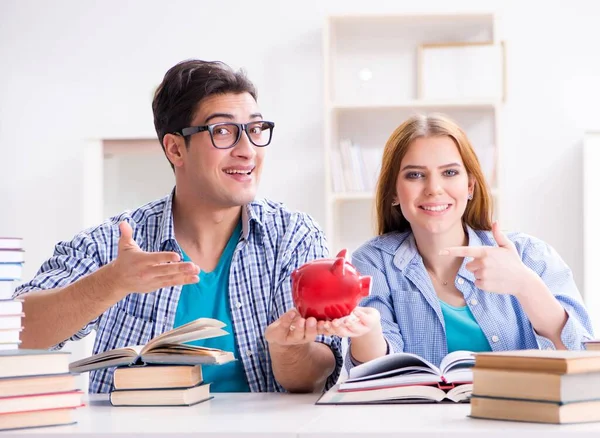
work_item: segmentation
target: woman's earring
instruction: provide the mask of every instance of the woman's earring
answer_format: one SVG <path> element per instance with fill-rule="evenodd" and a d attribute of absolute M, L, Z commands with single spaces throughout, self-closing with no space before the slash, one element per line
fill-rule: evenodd
<path fill-rule="evenodd" d="M 392 201 L 391 206 L 394 207 L 399 205 L 399 202 L 397 201 Z"/>
<path fill-rule="evenodd" d="M 468 200 L 472 200 L 473 198 L 473 194 L 471 193 L 469 193 L 468 198 Z"/>

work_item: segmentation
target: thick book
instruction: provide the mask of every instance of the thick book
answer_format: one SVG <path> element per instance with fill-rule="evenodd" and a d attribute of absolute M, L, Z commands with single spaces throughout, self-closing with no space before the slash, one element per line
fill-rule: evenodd
<path fill-rule="evenodd" d="M 49 374 L 63 374 L 68 372 L 70 352 L 60 351 L 38 350 L 25 349 L 14 349 L 10 350 L 0 350 L 0 378 L 9 377 L 31 376 Z"/>
<path fill-rule="evenodd" d="M 0 398 L 17 396 L 32 395 L 50 393 L 58 393 L 71 392 L 77 390 L 76 379 L 76 375 L 68 373 L 64 374 L 27 376 L 7 378 L 0 378 Z"/>
<path fill-rule="evenodd" d="M 476 366 L 473 370 L 473 380 L 474 384 L 473 395 L 500 398 L 512 398 L 528 400 L 561 402 L 566 403 L 590 400 L 600 398 L 600 372 L 569 374 L 561 374 L 533 371 L 526 371 L 480 368 Z"/>
<path fill-rule="evenodd" d="M 600 421 L 600 400 L 593 400 L 581 402 L 572 402 L 568 403 L 497 398 L 475 396 L 471 397 L 471 411 L 470 416 L 474 418 L 531 422 L 562 424 L 590 422 Z"/>
<path fill-rule="evenodd" d="M 0 413 L 0 431 L 44 427 L 76 424 L 75 413 L 75 408 L 62 408 L 60 409 L 51 409 L 32 411 L 17 412 L 11 413 Z"/>
<path fill-rule="evenodd" d="M 21 280 L 22 274 L 22 263 L 0 263 L 0 280 L 5 281 L 10 281 Z"/>
<path fill-rule="evenodd" d="M 0 315 L 4 316 L 7 315 L 21 315 L 23 310 L 23 302 L 20 300 L 0 300 Z"/>
<path fill-rule="evenodd" d="M 190 387 L 195 386 L 202 382 L 202 373 L 200 365 L 148 365 L 146 366 L 129 366 L 116 368 L 114 372 L 113 385 L 116 390 L 125 389 L 149 389 Z"/>
<path fill-rule="evenodd" d="M 15 328 L 13 329 L 0 329 L 0 344 L 3 343 L 19 343 L 20 341 L 20 334 L 22 330 L 22 328 Z"/>
<path fill-rule="evenodd" d="M 8 315 L 0 315 L 0 330 L 18 330 L 22 328 L 22 317 L 25 315 L 22 313 L 18 314 Z"/>
<path fill-rule="evenodd" d="M 110 393 L 110 403 L 114 406 L 190 406 L 210 399 L 210 384 L 207 383 L 188 388 L 152 389 L 128 390 L 115 390 Z"/>
<path fill-rule="evenodd" d="M 472 391 L 472 384 L 461 384 L 448 386 L 436 385 L 418 385 L 387 387 L 378 389 L 371 389 L 355 391 L 339 391 L 339 384 L 333 387 L 322 395 L 315 404 L 319 405 L 368 404 L 416 403 L 430 403 L 451 402 L 460 403 L 469 401 Z"/>
<path fill-rule="evenodd" d="M 595 351 L 600 350 L 600 340 L 598 339 L 593 339 L 595 340 L 585 341 L 583 343 L 584 345 L 586 350 Z"/>
<path fill-rule="evenodd" d="M 222 350 L 185 344 L 192 341 L 211 338 L 228 334 L 223 328 L 225 324 L 220 321 L 209 318 L 201 318 L 164 333 L 152 339 L 144 346 L 133 346 L 115 349 L 100 353 L 71 363 L 69 367 L 71 372 L 83 372 L 112 367 L 141 365 L 148 364 L 186 365 L 205 364 L 221 364 L 234 360 L 233 353 Z"/>
<path fill-rule="evenodd" d="M 5 413 L 30 411 L 35 410 L 55 409 L 66 408 L 76 408 L 82 406 L 82 392 L 78 390 L 65 392 L 37 394 L 6 397 L 0 398 L 0 412 Z"/>
<path fill-rule="evenodd" d="M 22 250 L 14 249 L 0 250 L 0 263 L 24 263 L 25 259 L 25 252 Z"/>
<path fill-rule="evenodd" d="M 14 237 L 0 237 L 0 250 L 23 250 L 23 240 L 22 238 Z"/>
<path fill-rule="evenodd" d="M 476 353 L 475 367 L 493 369 L 526 371 L 533 372 L 542 372 L 560 374 L 583 373 L 600 372 L 600 351 L 570 350 L 540 350 L 532 349 L 530 350 L 523 350 L 481 353 Z"/>
<path fill-rule="evenodd" d="M 472 369 L 475 360 L 472 351 L 456 351 L 445 356 L 438 367 L 418 355 L 407 353 L 394 353 L 366 362 L 351 369 L 347 380 L 340 385 L 339 391 L 352 391 L 414 385 L 430 385 L 443 384 L 441 385 L 472 383 Z"/>
<path fill-rule="evenodd" d="M 3 300 L 8 300 L 12 299 L 12 297 L 15 287 L 15 282 L 11 280 L 4 280 L 0 279 L 0 299 Z"/>

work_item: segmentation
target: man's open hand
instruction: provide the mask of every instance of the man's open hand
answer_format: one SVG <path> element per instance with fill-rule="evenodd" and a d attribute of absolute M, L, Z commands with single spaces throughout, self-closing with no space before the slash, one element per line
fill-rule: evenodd
<path fill-rule="evenodd" d="M 137 292 L 148 293 L 164 287 L 197 283 L 198 281 L 199 267 L 192 262 L 181 262 L 179 254 L 172 252 L 144 252 L 133 239 L 132 227 L 126 222 L 120 222 L 119 229 L 121 234 L 118 244 L 118 257 L 110 263 L 110 276 L 109 281 L 114 285 L 114 289 L 125 296 L 130 293 Z"/>

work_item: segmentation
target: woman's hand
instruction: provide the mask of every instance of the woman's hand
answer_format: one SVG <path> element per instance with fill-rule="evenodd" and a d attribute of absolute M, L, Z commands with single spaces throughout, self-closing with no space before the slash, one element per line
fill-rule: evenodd
<path fill-rule="evenodd" d="M 464 267 L 475 275 L 475 286 L 485 291 L 501 294 L 511 294 L 517 296 L 522 292 L 531 281 L 532 275 L 537 275 L 524 265 L 514 244 L 500 231 L 498 223 L 494 221 L 492 229 L 493 235 L 499 247 L 491 247 L 487 246 L 475 247 L 466 246 L 462 247 L 453 247 L 440 251 L 440 255 L 460 257 L 470 257 L 474 258 Z"/>
<path fill-rule="evenodd" d="M 351 314 L 345 317 L 328 321 L 318 321 L 317 326 L 317 330 L 319 334 L 353 338 L 360 337 L 375 330 L 381 331 L 380 314 L 376 309 L 368 307 L 358 307 L 353 310 Z"/>

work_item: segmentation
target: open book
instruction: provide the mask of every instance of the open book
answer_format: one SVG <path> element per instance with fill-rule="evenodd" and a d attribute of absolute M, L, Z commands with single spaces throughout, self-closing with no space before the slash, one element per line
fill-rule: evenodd
<path fill-rule="evenodd" d="M 82 372 L 111 367 L 133 365 L 156 364 L 184 365 L 207 364 L 221 364 L 234 360 L 233 353 L 215 349 L 184 344 L 187 342 L 227 335 L 226 331 L 221 328 L 226 325 L 220 321 L 209 318 L 201 318 L 162 334 L 152 339 L 144 346 L 133 346 L 115 349 L 94 355 L 71 363 L 68 369 L 72 372 Z"/>
<path fill-rule="evenodd" d="M 469 351 L 456 351 L 445 356 L 438 367 L 417 355 L 409 353 L 395 353 L 381 357 L 354 367 L 349 372 L 349 378 L 340 385 L 339 391 L 352 391 L 414 385 L 431 385 L 452 386 L 465 383 L 472 383 L 472 368 L 475 362 L 474 354 Z"/>
<path fill-rule="evenodd" d="M 350 370 L 348 379 L 323 394 L 316 404 L 366 404 L 440 402 L 444 401 L 453 402 L 468 402 L 473 391 L 472 378 L 472 370 L 475 360 L 473 353 L 468 351 L 457 351 L 446 355 L 438 367 L 417 355 L 409 353 L 395 353 L 372 360 L 355 367 Z"/>
<path fill-rule="evenodd" d="M 317 405 L 326 404 L 385 404 L 398 403 L 453 402 L 468 402 L 472 393 L 473 384 L 461 384 L 448 389 L 442 386 L 417 385 L 392 387 L 377 389 L 353 391 L 339 391 L 339 385 L 335 386 L 321 396 L 316 403 Z"/>

